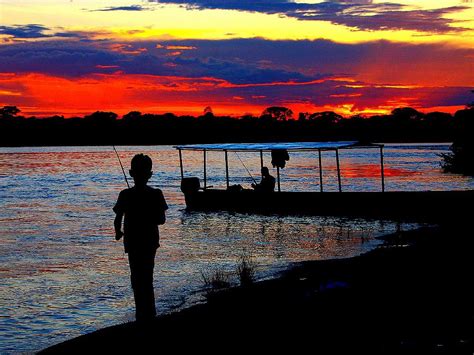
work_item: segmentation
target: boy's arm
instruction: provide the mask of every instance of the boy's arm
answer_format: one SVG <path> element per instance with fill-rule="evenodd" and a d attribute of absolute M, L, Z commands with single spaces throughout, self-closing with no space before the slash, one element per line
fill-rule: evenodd
<path fill-rule="evenodd" d="M 115 238 L 116 240 L 120 240 L 124 234 L 122 231 L 122 223 L 124 212 L 124 207 L 126 203 L 126 199 L 125 198 L 126 190 L 122 190 L 119 195 L 116 203 L 114 207 L 113 206 L 113 210 L 116 214 L 115 221 L 114 219 Z"/>
<path fill-rule="evenodd" d="M 162 225 L 165 224 L 166 220 L 166 217 L 165 212 L 168 208 L 168 206 L 161 190 L 159 190 L 158 201 L 159 199 L 159 210 L 157 218 L 157 223 L 158 225 Z"/>
<path fill-rule="evenodd" d="M 158 225 L 162 225 L 165 224 L 166 220 L 166 218 L 165 211 L 163 210 L 158 214 L 157 223 Z"/>
<path fill-rule="evenodd" d="M 122 225 L 123 213 L 121 212 L 117 212 L 116 215 L 114 222 L 115 234 L 115 238 L 116 240 L 120 240 L 121 239 L 123 235 L 122 229 Z"/>

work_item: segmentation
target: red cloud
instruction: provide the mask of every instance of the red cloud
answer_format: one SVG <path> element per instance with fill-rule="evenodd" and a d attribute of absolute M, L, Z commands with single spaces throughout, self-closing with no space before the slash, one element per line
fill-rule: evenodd
<path fill-rule="evenodd" d="M 132 108 L 145 112 L 167 112 L 201 114 L 203 107 L 212 106 L 216 114 L 240 115 L 247 111 L 258 115 L 266 106 L 279 105 L 288 106 L 295 112 L 310 112 L 332 110 L 346 115 L 360 113 L 382 113 L 391 111 L 395 107 L 410 105 L 420 109 L 441 106 L 447 111 L 452 112 L 460 108 L 457 96 L 464 92 L 464 88 L 418 88 L 408 89 L 365 84 L 355 85 L 341 85 L 342 80 L 347 80 L 346 84 L 351 84 L 351 79 L 336 78 L 299 83 L 295 82 L 277 82 L 261 84 L 234 84 L 222 79 L 207 77 L 192 78 L 188 77 L 117 73 L 108 74 L 96 74 L 75 78 L 67 78 L 36 73 L 21 74 L 7 73 L 0 74 L 0 105 L 17 105 L 27 114 L 63 114 L 67 116 L 88 113 L 98 110 L 108 110 L 123 114 L 129 112 Z"/>

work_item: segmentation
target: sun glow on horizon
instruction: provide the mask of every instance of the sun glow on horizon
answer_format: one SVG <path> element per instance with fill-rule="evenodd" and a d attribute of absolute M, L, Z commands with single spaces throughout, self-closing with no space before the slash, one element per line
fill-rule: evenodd
<path fill-rule="evenodd" d="M 0 75 L 0 84 L 12 89 L 0 91 L 0 96 L 11 97 L 11 101 L 19 106 L 25 114 L 41 116 L 64 115 L 68 117 L 89 114 L 95 111 L 113 111 L 120 115 L 136 110 L 145 113 L 161 114 L 170 112 L 179 115 L 201 115 L 205 106 L 211 105 L 215 114 L 238 117 L 248 114 L 259 116 L 264 109 L 273 104 L 264 97 L 246 96 L 246 97 L 222 95 L 216 94 L 219 87 L 234 87 L 226 82 L 212 78 L 185 78 L 148 76 L 140 75 L 95 74 L 86 78 L 68 79 L 32 73 L 21 75 Z M 350 101 L 351 98 L 363 96 L 361 94 L 347 96 L 348 102 L 320 105 L 308 102 L 288 101 L 280 103 L 294 111 L 296 117 L 301 112 L 333 111 L 344 116 L 384 114 L 390 113 L 395 107 L 412 106 L 422 111 L 432 111 L 439 110 L 451 113 L 463 108 L 463 106 L 425 107 L 413 104 L 417 98 L 394 97 L 385 99 L 387 104 L 372 106 L 362 106 Z M 207 98 L 214 96 L 214 101 L 210 103 Z M 274 85 L 291 85 L 291 83 L 278 83 Z M 180 86 L 178 96 L 175 84 Z M 0 105 L 6 105 L 10 103 L 0 101 Z M 173 88 L 168 87 L 169 83 L 174 83 Z M 27 105 L 21 105 L 22 99 Z M 308 86 L 316 83 L 307 83 Z"/>

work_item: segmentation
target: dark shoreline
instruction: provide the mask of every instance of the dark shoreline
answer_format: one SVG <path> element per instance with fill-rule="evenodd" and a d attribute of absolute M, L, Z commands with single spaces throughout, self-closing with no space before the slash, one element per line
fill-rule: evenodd
<path fill-rule="evenodd" d="M 391 113 L 368 116 L 356 115 L 345 117 L 331 111 L 315 112 L 300 112 L 297 118 L 287 107 L 268 107 L 258 116 L 249 115 L 217 116 L 210 112 L 197 116 L 177 116 L 171 113 L 157 114 L 149 114 L 132 111 L 120 118 L 116 113 L 99 111 L 80 117 L 65 118 L 59 115 L 40 118 L 19 116 L 21 110 L 13 106 L 6 106 L 0 110 L 0 129 L 3 146 L 84 145 L 110 145 L 210 143 L 217 143 L 216 138 L 223 142 L 245 142 L 353 140 L 366 142 L 427 141 L 451 141 L 469 130 L 474 110 L 469 106 L 452 114 L 440 112 L 423 113 L 409 107 L 394 108 Z"/>
<path fill-rule="evenodd" d="M 353 258 L 299 263 L 276 279 L 258 282 L 249 287 L 238 287 L 212 293 L 205 304 L 194 306 L 176 313 L 159 317 L 151 324 L 145 326 L 129 323 L 113 326 L 69 340 L 45 349 L 40 353 L 74 353 L 95 351 L 118 352 L 159 352 L 164 349 L 216 352 L 227 350 L 287 350 L 295 351 L 310 348 L 312 352 L 335 353 L 419 354 L 423 353 L 474 354 L 474 294 L 472 284 L 474 269 L 474 241 L 467 225 L 452 224 L 423 228 L 383 237 L 385 243 L 377 249 Z"/>

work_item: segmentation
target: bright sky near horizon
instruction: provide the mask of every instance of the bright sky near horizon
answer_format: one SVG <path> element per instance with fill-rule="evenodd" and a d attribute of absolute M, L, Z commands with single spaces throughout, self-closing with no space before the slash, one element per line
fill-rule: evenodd
<path fill-rule="evenodd" d="M 474 3 L 469 0 L 430 1 L 426 0 L 397 0 L 390 2 L 371 0 L 322 1 L 306 0 L 293 1 L 283 0 L 135 0 L 0 0 L 0 105 L 16 105 L 26 114 L 44 115 L 59 114 L 68 116 L 102 110 L 123 114 L 133 110 L 161 113 L 165 112 L 201 114 L 204 107 L 211 106 L 216 114 L 258 114 L 267 106 L 287 106 L 297 112 L 331 110 L 344 114 L 387 112 L 396 107 L 410 106 L 423 110 L 455 111 L 473 100 L 474 76 Z"/>

